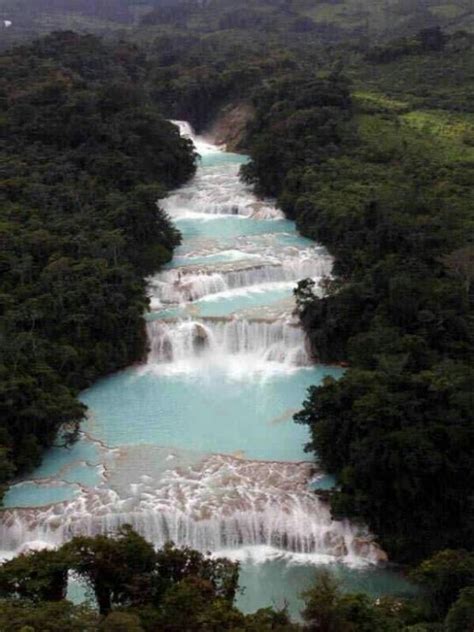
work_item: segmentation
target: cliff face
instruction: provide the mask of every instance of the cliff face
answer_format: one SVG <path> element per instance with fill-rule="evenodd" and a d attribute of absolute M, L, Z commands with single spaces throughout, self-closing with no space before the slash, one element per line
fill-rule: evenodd
<path fill-rule="evenodd" d="M 213 142 L 219 145 L 226 145 L 227 151 L 241 151 L 245 150 L 245 140 L 247 124 L 252 120 L 255 114 L 254 106 L 246 102 L 241 102 L 236 104 L 231 104 L 223 108 L 218 115 L 216 120 L 206 135 L 212 138 Z"/>

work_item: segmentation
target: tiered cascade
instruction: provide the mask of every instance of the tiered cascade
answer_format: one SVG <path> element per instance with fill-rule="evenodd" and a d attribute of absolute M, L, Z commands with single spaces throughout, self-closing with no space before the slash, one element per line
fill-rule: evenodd
<path fill-rule="evenodd" d="M 218 399 L 240 387 L 236 375 L 257 390 L 256 401 L 277 420 L 273 425 L 260 417 L 260 411 L 246 409 L 262 443 L 271 444 L 272 432 L 277 433 L 276 423 L 292 423 L 287 394 L 281 380 L 273 391 L 265 391 L 265 379 L 256 381 L 256 373 L 267 379 L 278 366 L 280 380 L 309 371 L 312 361 L 304 333 L 291 312 L 292 291 L 299 279 L 310 277 L 316 281 L 331 274 L 331 258 L 320 248 L 298 239 L 294 232 L 286 235 L 271 228 L 289 224 L 270 200 L 259 200 L 238 178 L 239 157 L 232 163 L 220 149 L 194 136 L 186 123 L 179 123 L 182 133 L 192 137 L 199 153 L 214 159 L 201 165 L 194 180 L 164 201 L 164 207 L 181 228 L 193 225 L 174 264 L 148 281 L 154 312 L 147 324 L 150 351 L 145 368 L 132 369 L 134 380 L 145 374 L 157 380 L 152 383 L 161 398 L 170 397 L 173 419 L 163 419 L 158 412 L 147 418 L 157 425 L 151 429 L 159 435 L 162 425 L 174 424 L 180 394 L 194 390 L 195 400 Z M 385 557 L 364 528 L 332 519 L 328 507 L 309 489 L 308 482 L 315 471 L 310 463 L 250 459 L 239 453 L 242 439 L 236 431 L 235 452 L 224 455 L 201 452 L 184 457 L 182 447 L 173 443 L 144 443 L 128 438 L 127 428 L 121 429 L 119 446 L 101 445 L 103 464 L 100 484 L 76 483 L 70 500 L 32 507 L 10 506 L 3 511 L 0 532 L 2 549 L 11 552 L 34 546 L 57 546 L 77 534 L 91 535 L 114 531 L 122 524 L 129 523 L 157 546 L 169 540 L 205 551 L 233 553 L 259 547 L 278 555 L 299 554 L 315 561 L 375 562 Z M 218 306 L 220 295 L 256 288 L 268 298 L 268 308 L 275 299 L 274 286 L 280 284 L 291 307 L 276 317 L 235 312 L 225 318 L 217 312 L 203 317 L 182 315 L 196 308 L 196 302 L 212 298 Z M 179 424 L 201 424 L 204 432 L 213 432 L 232 421 L 226 417 L 225 400 L 221 412 L 209 421 L 207 404 L 192 411 L 197 418 L 180 417 Z M 218 239 L 210 237 L 206 227 L 221 220 L 242 227 L 241 235 Z M 37 480 L 39 496 L 44 485 L 62 485 L 60 473 L 57 478 Z M 101 431 L 92 414 L 87 427 L 93 437 Z M 136 415 L 141 415 L 141 399 L 138 393 Z M 106 403 L 116 409 L 116 395 Z M 253 230 L 260 221 L 266 230 Z M 212 366 L 211 379 L 203 377 Z M 133 417 L 124 421 L 132 428 Z"/>

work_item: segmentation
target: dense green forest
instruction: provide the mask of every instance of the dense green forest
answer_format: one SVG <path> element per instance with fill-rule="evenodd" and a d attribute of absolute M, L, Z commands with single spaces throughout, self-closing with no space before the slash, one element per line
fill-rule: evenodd
<path fill-rule="evenodd" d="M 19 556 L 0 567 L 0 626 L 3 632 L 90 632 L 101 630 L 107 632 L 220 632 L 224 630 L 236 632 L 386 632 L 471 632 L 474 613 L 474 589 L 468 587 L 474 581 L 474 556 L 464 551 L 445 551 L 426 561 L 413 571 L 413 579 L 423 591 L 421 597 L 403 600 L 386 597 L 374 600 L 363 594 L 346 594 L 327 571 L 318 572 L 313 585 L 303 596 L 302 624 L 291 622 L 285 609 L 266 608 L 245 616 L 234 604 L 238 592 L 239 565 L 224 558 L 211 558 L 189 548 L 178 549 L 171 542 L 158 551 L 129 527 L 125 526 L 115 536 L 77 537 L 57 550 L 33 552 Z M 78 607 L 67 600 L 68 576 L 71 571 L 87 590 L 91 600 Z"/>
<path fill-rule="evenodd" d="M 474 29 L 474 11 L 470 0 L 346 0 L 0 0 L 0 20 L 8 20 L 12 24 L 4 33 L 5 45 L 19 38 L 28 38 L 57 29 L 70 29 L 108 35 L 115 33 L 143 40 L 146 36 L 180 31 L 195 35 L 200 34 L 214 38 L 217 32 L 225 36 L 236 33 L 249 38 L 266 40 L 276 37 L 285 42 L 300 41 L 310 42 L 316 39 L 327 42 L 382 40 L 414 34 L 422 28 L 440 25 L 446 30 Z"/>
<path fill-rule="evenodd" d="M 266 193 L 276 196 L 289 217 L 295 218 L 300 232 L 325 244 L 335 256 L 335 279 L 325 281 L 326 298 L 317 299 L 310 281 L 303 281 L 296 292 L 300 316 L 312 343 L 314 354 L 324 362 L 350 361 L 350 368 L 341 380 L 328 379 L 323 387 L 312 389 L 297 422 L 309 424 L 313 437 L 308 449 L 315 452 L 324 467 L 337 474 L 340 490 L 331 497 L 334 514 L 358 516 L 369 522 L 392 557 L 411 562 L 444 547 L 474 546 L 474 513 L 470 491 L 474 483 L 472 278 L 474 273 L 473 227 L 474 135 L 472 91 L 474 64 L 474 38 L 463 33 L 447 37 L 437 29 L 424 31 L 418 37 L 368 51 L 359 66 L 314 77 L 292 75 L 269 83 L 255 97 L 257 116 L 249 135 L 252 160 L 243 175 Z M 424 72 L 435 65 L 438 72 Z"/>
<path fill-rule="evenodd" d="M 25 48 L 17 48 L 1 57 L 2 144 L 1 267 L 1 361 L 0 365 L 1 411 L 0 432 L 1 454 L 0 481 L 2 486 L 11 476 L 38 465 L 43 450 L 55 441 L 59 428 L 66 428 L 60 440 L 69 441 L 76 433 L 85 408 L 76 399 L 78 392 L 101 376 L 142 359 L 147 348 L 143 317 L 147 304 L 144 276 L 168 260 L 181 237 L 155 202 L 194 173 L 195 157 L 191 143 L 180 139 L 178 129 L 163 119 L 142 87 L 143 58 L 133 45 L 110 49 L 94 38 L 67 33 L 54 35 Z"/>

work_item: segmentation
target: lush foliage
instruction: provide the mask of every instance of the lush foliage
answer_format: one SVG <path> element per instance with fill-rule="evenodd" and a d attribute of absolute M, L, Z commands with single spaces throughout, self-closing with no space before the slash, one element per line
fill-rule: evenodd
<path fill-rule="evenodd" d="M 173 248 L 181 237 L 155 202 L 171 188 L 194 174 L 193 146 L 179 137 L 179 130 L 162 118 L 139 82 L 144 63 L 134 46 L 107 47 L 94 38 L 63 33 L 1 56 L 2 71 L 1 98 L 3 135 L 2 200 L 0 228 L 1 250 L 1 359 L 0 484 L 13 474 L 37 466 L 43 449 L 51 445 L 61 427 L 72 425 L 63 437 L 68 440 L 85 411 L 76 398 L 77 392 L 101 376 L 141 359 L 146 349 L 143 314 L 148 305 L 143 277 L 170 259 Z"/>
<path fill-rule="evenodd" d="M 474 586 L 474 554 L 461 550 L 443 550 L 434 555 L 431 559 L 423 561 L 412 573 L 413 579 L 424 589 L 429 605 L 430 612 L 437 617 L 442 617 L 447 614 L 460 595 L 463 589 Z M 466 600 L 470 593 L 465 593 L 464 600 Z"/>
<path fill-rule="evenodd" d="M 344 378 L 313 389 L 296 421 L 310 425 L 313 437 L 308 449 L 315 451 L 325 467 L 339 476 L 340 492 L 332 494 L 335 514 L 362 516 L 381 537 L 384 545 L 400 560 L 414 560 L 445 546 L 474 546 L 474 517 L 472 499 L 466 491 L 474 484 L 473 378 L 472 282 L 474 267 L 472 210 L 474 167 L 471 136 L 474 129 L 469 113 L 461 114 L 467 100 L 464 91 L 451 96 L 454 112 L 410 107 L 402 98 L 410 77 L 405 67 L 403 84 L 396 94 L 365 93 L 352 89 L 337 72 L 319 78 L 295 77 L 269 82 L 256 98 L 257 118 L 250 132 L 251 165 L 244 167 L 244 176 L 267 193 L 278 196 L 281 205 L 303 233 L 325 244 L 335 256 L 335 279 L 325 281 L 326 298 L 316 299 L 310 281 L 301 282 L 297 295 L 299 311 L 316 356 L 327 362 L 349 360 L 351 365 Z M 434 56 L 438 65 L 445 64 L 446 77 L 453 58 L 474 59 L 473 42 L 466 35 L 460 48 L 458 35 L 443 40 L 429 51 L 421 45 L 409 55 L 413 72 L 421 60 Z M 352 68 L 353 81 L 364 85 L 372 60 L 356 73 Z M 440 102 L 446 107 L 442 85 L 437 85 Z M 472 77 L 467 72 L 465 90 Z M 443 89 L 450 92 L 449 79 Z M 441 58 L 438 45 L 445 49 Z"/>
<path fill-rule="evenodd" d="M 380 40 L 412 34 L 420 29 L 440 25 L 447 29 L 474 28 L 474 17 L 469 0 L 386 0 L 382 2 L 378 0 L 275 0 L 0 0 L 0 18 L 11 20 L 12 26 L 3 33 L 7 43 L 20 37 L 24 38 L 58 29 L 83 29 L 102 34 L 118 33 L 143 38 L 145 33 L 179 31 L 206 35 L 210 33 L 235 34 L 251 34 L 253 40 L 257 37 L 277 37 L 285 43 L 299 39 L 310 44 L 316 39 L 327 42 Z"/>
<path fill-rule="evenodd" d="M 422 588 L 421 596 L 405 600 L 392 598 L 372 599 L 365 594 L 346 594 L 328 571 L 318 572 L 313 586 L 304 594 L 303 625 L 290 622 L 286 611 L 269 608 L 245 616 L 234 604 L 238 591 L 239 565 L 224 558 L 213 558 L 188 548 L 180 549 L 169 543 L 157 551 L 129 527 L 125 526 L 113 537 L 77 537 L 56 551 L 41 551 L 24 554 L 0 565 L 0 628 L 6 632 L 94 631 L 99 630 L 131 632 L 219 632 L 224 629 L 239 632 L 297 632 L 302 630 L 324 632 L 397 632 L 422 631 L 471 632 L 473 623 L 474 557 L 463 550 L 447 550 L 422 563 L 413 573 L 413 579 Z M 70 572 L 87 587 L 94 601 L 76 607 L 65 599 Z"/>
<path fill-rule="evenodd" d="M 239 630 L 258 632 L 268 630 L 291 631 L 299 628 L 290 624 L 285 611 L 262 610 L 253 615 L 245 616 L 234 605 L 238 585 L 239 565 L 223 558 L 212 558 L 187 548 L 179 549 L 170 544 L 157 551 L 129 527 L 124 527 L 113 537 L 98 536 L 94 538 L 77 537 L 56 551 L 34 552 L 20 556 L 0 566 L 0 594 L 4 601 L 0 601 L 0 626 L 2 630 L 15 631 L 27 626 L 42 632 L 60 630 L 105 630 L 148 631 L 159 630 L 165 632 Z M 65 600 L 68 577 L 70 571 L 90 588 L 98 607 L 98 612 L 92 607 L 75 607 Z"/>

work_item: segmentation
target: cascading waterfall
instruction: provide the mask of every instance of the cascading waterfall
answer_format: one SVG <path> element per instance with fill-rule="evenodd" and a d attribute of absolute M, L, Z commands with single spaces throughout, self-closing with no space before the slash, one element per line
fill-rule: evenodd
<path fill-rule="evenodd" d="M 306 482 L 312 467 L 306 463 L 249 462 L 228 456 L 214 455 L 193 467 L 165 472 L 158 481 L 144 475 L 131 486 L 134 494 L 124 499 L 110 488 L 89 490 L 73 501 L 44 509 L 6 510 L 0 530 L 1 541 L 8 549 L 17 550 L 26 539 L 56 546 L 78 534 L 92 536 L 117 530 L 121 524 L 128 523 L 159 547 L 169 540 L 204 551 L 236 550 L 240 547 L 269 547 L 298 554 L 355 561 L 362 557 L 373 562 L 381 560 L 380 552 L 367 532 L 357 530 L 348 523 L 333 521 L 326 505 L 307 490 Z"/>
<path fill-rule="evenodd" d="M 258 219 L 279 219 L 283 217 L 282 212 L 274 206 L 270 200 L 260 200 L 256 199 L 250 187 L 243 185 L 238 178 L 239 164 L 230 163 L 199 170 L 193 182 L 182 187 L 162 202 L 162 206 L 173 218 L 180 217 L 200 217 L 220 215 L 227 215 L 253 218 Z M 183 122 L 175 121 L 183 135 L 192 139 L 199 154 L 204 155 L 218 151 L 216 147 L 194 135 L 189 125 Z"/>
<path fill-rule="evenodd" d="M 285 321 L 265 322 L 234 319 L 229 321 L 221 320 L 204 319 L 200 321 L 182 320 L 175 322 L 153 321 L 148 324 L 148 334 L 151 349 L 148 363 L 157 363 L 181 361 L 204 354 L 216 357 L 225 355 L 250 354 L 265 361 L 286 363 L 293 366 L 302 366 L 310 364 L 310 358 L 305 337 L 301 328 Z"/>
<path fill-rule="evenodd" d="M 263 219 L 277 219 L 281 217 L 280 212 L 269 204 L 263 201 L 255 201 L 249 193 L 235 191 L 231 187 L 227 190 L 223 188 L 216 193 L 214 189 L 215 184 L 219 184 L 219 179 L 202 180 L 203 190 L 196 200 L 193 200 L 193 209 L 188 211 L 188 217 L 192 217 L 197 214 L 210 215 L 225 215 Z M 193 196 L 193 192 L 184 190 L 163 203 L 163 207 L 171 216 L 175 217 L 181 213 L 185 213 L 185 210 Z M 226 170 L 229 177 L 236 177 L 237 169 L 228 167 Z"/>
<path fill-rule="evenodd" d="M 68 500 L 24 508 L 12 503 L 3 512 L 0 528 L 1 549 L 11 552 L 34 546 L 58 546 L 75 535 L 111 532 L 127 522 L 157 546 L 169 540 L 204 551 L 231 552 L 264 546 L 275 554 L 291 553 L 304 555 L 314 562 L 325 560 L 365 563 L 376 562 L 385 557 L 365 528 L 333 520 L 327 506 L 309 489 L 308 482 L 315 470 L 310 463 L 250 459 L 238 448 L 226 455 L 209 450 L 183 456 L 184 450 L 172 439 L 161 439 L 162 445 L 129 441 L 127 428 L 133 428 L 134 418 L 125 418 L 122 439 L 112 448 L 104 441 L 100 444 L 102 469 L 99 483 L 74 483 L 74 492 Z M 215 434 L 231 423 L 237 426 L 237 439 L 245 418 L 233 422 L 224 403 L 212 419 L 213 429 L 205 425 L 212 400 L 222 398 L 225 388 L 231 399 L 240 385 L 228 376 L 230 366 L 239 365 L 245 385 L 253 385 L 256 370 L 266 377 L 278 366 L 284 377 L 307 371 L 312 362 L 304 332 L 291 315 L 292 288 L 304 277 L 319 279 L 331 274 L 331 258 L 320 248 L 268 228 L 286 220 L 269 200 L 259 200 L 238 178 L 239 161 L 227 163 L 219 149 L 204 140 L 195 137 L 188 124 L 178 123 L 182 133 L 193 139 L 200 155 L 215 158 L 215 163 L 201 165 L 194 180 L 171 195 L 162 205 L 177 222 L 195 220 L 193 236 L 188 237 L 173 266 L 148 280 L 152 305 L 195 308 L 195 301 L 215 296 L 216 306 L 222 293 L 257 287 L 271 299 L 272 285 L 283 284 L 290 304 L 289 311 L 276 318 L 243 315 L 198 317 L 172 316 L 158 310 L 147 324 L 150 351 L 145 369 L 168 382 L 155 382 L 160 397 L 174 397 L 170 387 L 177 384 L 178 398 L 195 383 L 193 418 L 179 419 L 179 423 L 202 424 L 203 433 Z M 242 227 L 242 235 L 221 240 L 209 238 L 205 226 L 223 219 Z M 291 419 L 292 412 L 282 392 L 282 408 L 275 407 L 274 420 L 257 436 L 269 443 L 281 420 Z M 70 484 L 60 469 L 56 478 L 37 478 L 38 494 L 44 486 Z M 258 405 L 270 405 L 280 391 L 257 392 Z M 261 220 L 273 220 L 262 234 L 243 228 Z M 201 419 L 198 410 L 200 392 L 212 386 L 208 396 Z M 172 429 L 176 421 L 156 412 L 156 434 L 167 420 Z M 90 419 L 87 432 L 94 436 L 101 432 L 100 420 Z M 263 423 L 254 405 L 249 427 Z M 211 381 L 198 381 L 208 367 L 215 368 Z M 179 383 L 170 381 L 174 369 L 180 369 Z M 132 383 L 145 373 L 141 368 L 132 375 Z M 140 415 L 142 391 L 135 395 Z M 116 409 L 117 392 L 110 405 Z M 171 418 L 180 403 L 177 398 Z M 182 450 L 178 459 L 174 450 Z"/>
<path fill-rule="evenodd" d="M 295 257 L 287 258 L 280 262 L 263 263 L 253 264 L 247 263 L 220 265 L 217 273 L 215 267 L 181 268 L 167 271 L 153 277 L 150 282 L 150 292 L 152 297 L 157 299 L 164 303 L 178 303 L 197 300 L 205 296 L 233 289 L 263 284 L 294 281 L 295 285 L 298 280 L 305 278 L 319 279 L 330 275 L 332 264 L 330 257 L 325 256 L 311 258 L 301 258 Z"/>

